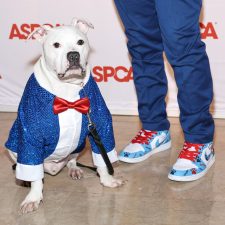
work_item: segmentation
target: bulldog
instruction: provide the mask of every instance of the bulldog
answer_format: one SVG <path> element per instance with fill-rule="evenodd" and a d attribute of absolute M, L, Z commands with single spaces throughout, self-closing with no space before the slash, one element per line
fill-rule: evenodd
<path fill-rule="evenodd" d="M 38 209 L 40 203 L 43 199 L 43 185 L 44 171 L 54 176 L 61 171 L 66 165 L 69 169 L 69 176 L 73 179 L 80 179 L 84 173 L 77 165 L 76 160 L 80 151 L 84 148 L 86 137 L 89 137 L 92 151 L 93 161 L 99 175 L 101 184 L 107 187 L 117 187 L 122 185 L 123 181 L 115 178 L 108 173 L 105 163 L 93 138 L 90 134 L 88 127 L 88 123 L 89 119 L 86 112 L 90 112 L 90 116 L 96 127 L 111 163 L 117 161 L 111 116 L 97 85 L 92 76 L 87 60 L 90 47 L 87 36 L 88 29 L 94 26 L 84 20 L 74 19 L 71 25 L 51 28 L 48 26 L 42 26 L 36 29 L 28 38 L 34 38 L 41 43 L 43 48 L 42 55 L 34 66 L 34 72 L 30 77 L 27 83 L 19 105 L 17 117 L 10 131 L 9 137 L 5 145 L 11 156 L 17 162 L 16 171 L 16 178 L 20 180 L 31 182 L 31 188 L 21 205 L 21 209 L 22 213 L 27 213 Z"/>

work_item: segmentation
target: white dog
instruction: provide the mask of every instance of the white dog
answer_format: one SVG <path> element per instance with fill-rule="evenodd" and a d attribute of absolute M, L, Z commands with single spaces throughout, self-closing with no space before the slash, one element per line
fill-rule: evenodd
<path fill-rule="evenodd" d="M 86 114 L 90 107 L 90 114 L 91 118 L 95 124 L 111 162 L 117 161 L 117 157 L 114 140 L 111 116 L 107 108 L 98 88 L 91 75 L 87 60 L 89 49 L 89 43 L 86 35 L 89 29 L 92 25 L 82 20 L 73 19 L 73 25 L 51 28 L 47 26 L 43 26 L 34 31 L 30 36 L 41 42 L 43 46 L 43 53 L 39 60 L 34 67 L 34 71 L 27 83 L 20 103 L 17 118 L 12 127 L 6 146 L 9 150 L 11 156 L 17 162 L 16 173 L 16 178 L 25 181 L 31 181 L 31 189 L 21 205 L 21 211 L 25 213 L 33 211 L 37 209 L 43 197 L 42 193 L 43 189 L 43 185 L 42 180 L 45 172 L 55 175 L 66 165 L 69 169 L 69 175 L 74 179 L 81 179 L 83 171 L 76 164 L 76 158 L 79 152 L 84 146 L 86 137 L 89 136 L 92 149 L 93 160 L 99 174 L 101 183 L 105 186 L 110 187 L 116 187 L 121 186 L 123 182 L 108 174 L 106 166 L 93 139 L 90 135 L 88 128 L 88 119 Z"/>

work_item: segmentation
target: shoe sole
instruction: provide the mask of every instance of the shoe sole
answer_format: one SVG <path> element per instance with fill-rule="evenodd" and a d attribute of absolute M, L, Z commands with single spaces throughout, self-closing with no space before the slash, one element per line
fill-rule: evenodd
<path fill-rule="evenodd" d="M 186 182 L 190 181 L 194 181 L 199 179 L 203 177 L 208 171 L 212 166 L 214 164 L 215 160 L 215 154 L 211 159 L 208 165 L 208 166 L 205 171 L 203 171 L 200 173 L 195 175 L 189 176 L 177 176 L 170 174 L 168 176 L 169 179 L 175 181 L 184 181 L 182 182 L 188 181 Z"/>
<path fill-rule="evenodd" d="M 128 158 L 120 156 L 118 156 L 119 160 L 123 162 L 130 163 L 137 163 L 145 160 L 154 154 L 164 151 L 169 150 L 171 147 L 171 141 L 168 142 L 159 146 L 143 156 L 136 158 Z"/>

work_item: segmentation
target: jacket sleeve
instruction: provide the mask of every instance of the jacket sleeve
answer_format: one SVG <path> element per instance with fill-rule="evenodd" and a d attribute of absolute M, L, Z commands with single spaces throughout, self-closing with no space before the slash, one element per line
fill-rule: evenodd
<path fill-rule="evenodd" d="M 38 180 L 43 178 L 44 174 L 43 167 L 44 155 L 43 142 L 43 138 L 39 135 L 38 137 L 38 131 L 34 128 L 35 124 L 34 119 L 32 118 L 27 119 L 24 115 L 23 111 L 20 109 L 18 113 L 18 116 L 10 132 L 8 140 L 5 145 L 10 150 L 17 153 L 17 157 L 16 178 L 18 179 L 28 181 L 33 181 Z"/>

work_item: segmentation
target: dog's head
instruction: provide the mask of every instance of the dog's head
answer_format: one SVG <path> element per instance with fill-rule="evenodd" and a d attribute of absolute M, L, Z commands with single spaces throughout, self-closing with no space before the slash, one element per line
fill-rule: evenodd
<path fill-rule="evenodd" d="M 73 19 L 72 24 L 68 26 L 60 26 L 52 28 L 46 25 L 40 27 L 30 34 L 29 38 L 33 37 L 37 40 L 42 43 L 43 47 L 43 56 L 47 67 L 63 82 L 75 82 L 80 83 L 84 78 L 86 73 L 86 69 L 88 54 L 90 49 L 89 44 L 87 37 L 87 33 L 89 28 L 93 28 L 93 25 L 83 20 Z"/>

